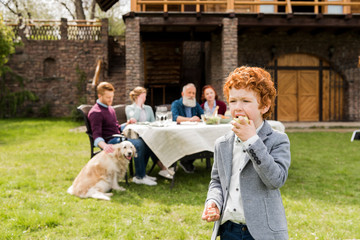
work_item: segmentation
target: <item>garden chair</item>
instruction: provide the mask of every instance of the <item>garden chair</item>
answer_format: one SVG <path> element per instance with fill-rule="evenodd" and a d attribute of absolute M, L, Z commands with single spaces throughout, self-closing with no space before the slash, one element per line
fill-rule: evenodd
<path fill-rule="evenodd" d="M 126 105 L 124 104 L 120 104 L 118 105 L 114 105 L 113 107 L 116 113 L 117 119 L 120 125 L 121 124 L 127 122 L 127 118 L 126 116 L 125 109 Z"/>
<path fill-rule="evenodd" d="M 355 130 L 355 132 L 354 130 L 351 138 L 351 142 L 353 142 L 355 140 L 360 140 L 360 130 Z"/>

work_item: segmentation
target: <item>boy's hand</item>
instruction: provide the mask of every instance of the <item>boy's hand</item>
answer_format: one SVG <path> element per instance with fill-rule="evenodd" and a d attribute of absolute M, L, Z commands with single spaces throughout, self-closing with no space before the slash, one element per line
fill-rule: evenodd
<path fill-rule="evenodd" d="M 256 135 L 256 129 L 253 121 L 241 116 L 236 120 L 232 120 L 231 123 L 233 126 L 232 130 L 240 139 L 243 142 L 247 140 L 253 136 Z"/>
<path fill-rule="evenodd" d="M 209 202 L 206 206 L 203 212 L 202 216 L 202 220 L 206 220 L 207 222 L 211 222 L 219 220 L 220 218 L 219 210 L 217 206 L 214 202 Z"/>

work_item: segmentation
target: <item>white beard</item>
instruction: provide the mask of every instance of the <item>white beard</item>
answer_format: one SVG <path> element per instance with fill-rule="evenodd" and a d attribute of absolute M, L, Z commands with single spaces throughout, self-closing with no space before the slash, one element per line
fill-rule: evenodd
<path fill-rule="evenodd" d="M 196 101 L 194 97 L 194 99 L 185 97 L 183 97 L 183 105 L 185 105 L 187 107 L 191 107 L 191 108 L 196 106 Z"/>

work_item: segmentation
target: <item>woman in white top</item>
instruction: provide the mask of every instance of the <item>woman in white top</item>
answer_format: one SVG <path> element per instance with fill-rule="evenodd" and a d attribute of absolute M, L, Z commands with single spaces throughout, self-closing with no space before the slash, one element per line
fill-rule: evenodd
<path fill-rule="evenodd" d="M 138 122 L 151 122 L 155 121 L 154 113 L 150 105 L 145 105 L 147 91 L 145 88 L 141 87 L 137 87 L 131 91 L 129 95 L 131 100 L 134 103 L 126 106 L 125 111 L 128 120 L 128 124 L 132 124 Z M 170 168 L 171 169 L 167 169 L 158 159 L 157 164 L 161 169 L 158 174 L 163 177 L 167 178 L 168 179 L 172 179 L 173 177 L 174 171 Z"/>

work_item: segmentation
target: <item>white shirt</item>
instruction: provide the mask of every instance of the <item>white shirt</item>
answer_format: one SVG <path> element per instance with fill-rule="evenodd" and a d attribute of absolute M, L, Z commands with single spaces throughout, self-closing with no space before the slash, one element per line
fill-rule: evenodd
<path fill-rule="evenodd" d="M 259 135 L 255 135 L 243 143 L 236 135 L 235 138 L 233 152 L 232 169 L 232 173 L 230 182 L 229 193 L 226 206 L 221 223 L 222 224 L 227 221 L 231 221 L 235 223 L 239 223 L 246 224 L 246 219 L 245 219 L 240 188 L 240 174 L 245 165 L 245 159 L 247 154 L 246 150 L 248 147 L 259 139 Z M 263 122 L 260 127 L 256 129 L 257 134 L 263 125 Z"/>

